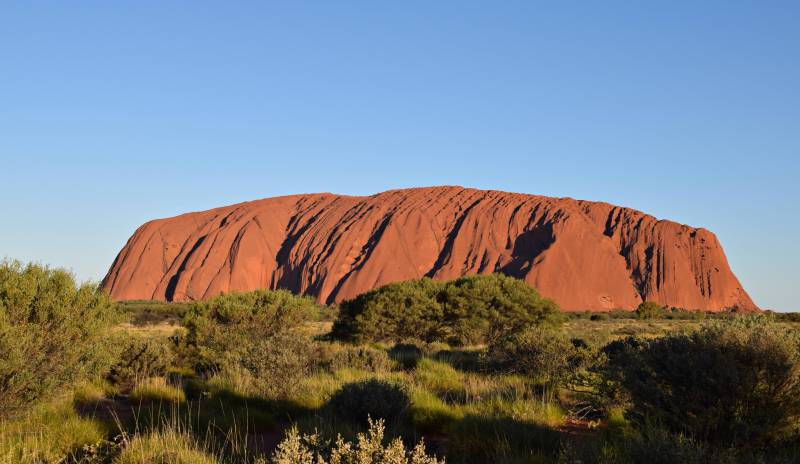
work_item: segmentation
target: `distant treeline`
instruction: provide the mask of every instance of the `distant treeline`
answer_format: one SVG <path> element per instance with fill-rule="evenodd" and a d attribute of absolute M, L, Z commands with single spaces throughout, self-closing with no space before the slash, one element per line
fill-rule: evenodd
<path fill-rule="evenodd" d="M 549 315 L 559 308 L 553 301 L 542 297 L 535 291 L 517 279 L 497 274 L 485 276 L 468 276 L 447 282 L 425 278 L 394 283 L 377 288 L 342 303 L 333 309 L 344 309 L 344 316 L 339 318 L 336 331 L 339 337 L 344 337 L 342 330 L 351 332 L 354 317 L 359 313 L 362 320 L 367 317 L 397 317 L 388 313 L 401 311 L 409 317 L 423 314 L 428 322 L 424 328 L 413 324 L 404 329 L 410 333 L 428 333 L 437 318 L 450 319 L 457 318 L 455 313 L 467 307 L 473 312 L 486 311 L 487 305 L 502 305 L 504 312 L 513 307 L 518 310 L 538 312 L 540 308 Z M 735 308 L 719 311 L 704 311 L 664 306 L 652 301 L 645 301 L 634 310 L 616 309 L 608 311 L 563 311 L 558 317 L 566 319 L 587 319 L 595 321 L 626 319 L 688 320 L 724 319 L 742 316 Z M 164 322 L 177 323 L 191 303 L 135 300 L 118 302 L 122 312 L 129 315 L 131 322 L 137 325 Z M 800 312 L 778 312 L 766 310 L 762 313 L 779 322 L 800 322 Z M 334 320 L 337 316 L 335 311 L 320 309 L 315 317 L 319 320 Z"/>

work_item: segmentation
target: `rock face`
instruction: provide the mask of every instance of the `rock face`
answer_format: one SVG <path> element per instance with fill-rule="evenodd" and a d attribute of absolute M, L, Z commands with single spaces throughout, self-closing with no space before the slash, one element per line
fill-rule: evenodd
<path fill-rule="evenodd" d="M 645 299 L 685 309 L 754 311 L 758 310 L 732 272 L 717 238 L 710 231 L 661 220 L 640 212 L 603 203 L 455 187 L 437 187 L 389 191 L 367 197 L 315 194 L 271 198 L 151 221 L 139 227 L 119 254 L 101 285 L 115 300 L 148 299 L 175 301 L 203 299 L 227 292 L 282 288 L 316 297 L 320 302 L 335 303 L 390 282 L 419 278 L 450 279 L 469 274 L 501 272 L 524 280 L 567 310 L 633 309 Z"/>

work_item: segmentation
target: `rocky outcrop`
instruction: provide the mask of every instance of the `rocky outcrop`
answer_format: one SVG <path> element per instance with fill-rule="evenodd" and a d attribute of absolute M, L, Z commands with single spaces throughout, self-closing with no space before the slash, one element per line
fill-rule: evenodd
<path fill-rule="evenodd" d="M 139 227 L 118 255 L 102 284 L 115 300 L 146 299 L 181 301 L 208 298 L 222 293 L 267 288 L 285 288 L 297 293 L 313 295 L 321 302 L 335 303 L 390 282 L 425 277 L 450 279 L 469 274 L 501 272 L 524 280 L 567 310 L 633 309 L 644 300 L 653 300 L 668 306 L 716 311 L 733 308 L 743 311 L 758 310 L 730 269 L 718 240 L 710 231 L 661 220 L 641 212 L 604 203 L 454 187 L 437 187 L 388 191 L 363 198 L 324 193 L 271 198 L 151 221 Z"/>

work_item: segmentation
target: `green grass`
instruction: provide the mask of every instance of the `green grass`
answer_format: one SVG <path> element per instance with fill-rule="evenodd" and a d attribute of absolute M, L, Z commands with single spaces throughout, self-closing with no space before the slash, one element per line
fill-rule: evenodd
<path fill-rule="evenodd" d="M 409 444 L 423 437 L 430 448 L 452 462 L 556 462 L 559 456 L 582 456 L 584 463 L 600 458 L 612 463 L 629 452 L 623 440 L 636 440 L 636 433 L 620 408 L 610 408 L 600 424 L 585 428 L 577 440 L 566 430 L 571 424 L 567 410 L 586 398 L 579 393 L 564 391 L 552 402 L 544 402 L 534 380 L 518 375 L 501 375 L 484 371 L 480 347 L 454 349 L 442 343 L 420 344 L 419 349 L 387 343 L 369 345 L 390 354 L 390 366 L 373 371 L 360 367 L 319 367 L 299 382 L 285 397 L 267 398 L 260 394 L 248 372 L 226 369 L 213 375 L 198 375 L 184 367 L 172 366 L 167 377 L 146 378 L 127 389 L 101 381 L 77 383 L 72 394 L 39 406 L 26 415 L 0 423 L 0 463 L 68 463 L 67 457 L 88 447 L 96 447 L 121 434 L 127 437 L 100 464 L 177 463 L 195 464 L 255 462 L 252 457 L 269 451 L 285 427 L 296 423 L 304 433 L 319 432 L 322 438 L 333 439 L 339 434 L 350 441 L 367 426 L 333 414 L 327 402 L 346 384 L 377 378 L 406 387 L 411 402 L 404 415 L 387 425 L 387 438 L 401 437 Z M 696 330 L 703 322 L 688 320 L 585 319 L 575 318 L 564 324 L 568 334 L 597 345 L 632 334 L 652 338 L 671 332 Z M 118 328 L 163 338 L 164 319 L 154 317 L 152 322 Z M 111 414 L 99 414 L 106 408 L 116 408 L 118 425 Z M 338 344 L 327 348 L 332 351 L 344 349 Z M 308 330 L 319 331 L 319 320 Z M 263 443 L 264 437 L 272 437 L 269 446 Z"/>
<path fill-rule="evenodd" d="M 601 346 L 611 341 L 633 335 L 642 337 L 651 338 L 665 335 L 669 333 L 694 331 L 700 328 L 703 322 L 698 320 L 656 319 L 649 320 L 627 319 L 610 319 L 593 321 L 585 318 L 574 318 L 564 323 L 564 330 L 569 337 L 582 339 L 595 346 Z"/>
<path fill-rule="evenodd" d="M 188 432 L 172 429 L 147 433 L 134 437 L 127 445 L 122 452 L 113 462 L 118 464 L 217 464 L 220 459 L 206 451 L 193 435 Z"/>
<path fill-rule="evenodd" d="M 446 400 L 462 399 L 466 396 L 466 392 L 464 380 L 464 374 L 458 371 L 450 365 L 446 363 L 428 358 L 422 358 L 417 364 L 413 372 L 413 377 L 417 384 Z"/>
<path fill-rule="evenodd" d="M 410 417 L 413 424 L 421 433 L 436 433 L 445 434 L 455 422 L 463 418 L 463 412 L 460 408 L 451 406 L 445 402 L 438 396 L 430 391 L 423 388 L 417 388 L 412 390 L 411 395 L 411 406 Z"/>
<path fill-rule="evenodd" d="M 0 420 L 0 462 L 5 463 L 33 464 L 62 462 L 75 452 L 86 446 L 95 444 L 106 439 L 113 429 L 112 425 L 90 417 L 84 417 L 78 414 L 73 406 L 74 402 L 72 396 L 68 395 L 57 400 L 39 405 L 27 414 L 11 420 Z"/>
<path fill-rule="evenodd" d="M 89 406 L 96 405 L 105 399 L 119 394 L 119 390 L 116 386 L 105 380 L 98 379 L 93 381 L 81 381 L 74 387 L 72 399 L 75 405 L 80 406 Z"/>
<path fill-rule="evenodd" d="M 184 403 L 186 399 L 185 391 L 180 388 L 169 384 L 165 378 L 161 377 L 153 377 L 144 380 L 137 384 L 133 389 L 130 395 L 131 400 L 135 402 L 156 402 L 179 403 Z"/>

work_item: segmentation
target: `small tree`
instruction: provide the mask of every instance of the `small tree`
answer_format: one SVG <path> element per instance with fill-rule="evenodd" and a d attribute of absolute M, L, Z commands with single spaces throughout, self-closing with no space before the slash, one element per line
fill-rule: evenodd
<path fill-rule="evenodd" d="M 377 379 L 370 379 L 343 385 L 329 400 L 329 406 L 338 417 L 350 420 L 357 423 L 365 420 L 369 417 L 386 420 L 393 422 L 402 416 L 411 403 L 406 388 L 401 385 Z"/>
<path fill-rule="evenodd" d="M 501 274 L 492 274 L 463 277 L 447 283 L 438 298 L 441 303 L 445 321 L 449 322 L 447 329 L 447 341 L 457 344 L 491 343 L 505 336 L 519 331 L 529 326 L 548 325 L 561 321 L 558 306 L 551 300 L 541 297 L 537 291 L 521 280 Z"/>
<path fill-rule="evenodd" d="M 80 378 L 101 374 L 111 363 L 113 357 L 107 339 L 110 328 L 116 319 L 112 303 L 92 284 L 77 285 L 72 275 L 64 270 L 55 270 L 35 264 L 24 266 L 16 261 L 5 261 L 0 264 L 0 418 L 18 411 L 43 398 L 51 397 Z"/>
<path fill-rule="evenodd" d="M 663 313 L 663 307 L 657 303 L 653 301 L 645 301 L 638 306 L 636 310 L 637 317 L 640 319 L 654 319 L 660 317 Z"/>
<path fill-rule="evenodd" d="M 351 300 L 342 302 L 338 319 L 334 323 L 332 333 L 341 340 L 356 341 L 416 338 L 428 341 L 439 339 L 443 324 L 443 315 L 441 305 L 436 297 L 443 288 L 443 283 L 427 278 L 415 280 L 394 283 L 386 285 L 362 294 Z"/>
<path fill-rule="evenodd" d="M 442 341 L 457 345 L 488 343 L 528 326 L 560 321 L 558 306 L 553 301 L 541 297 L 536 290 L 520 280 L 500 274 L 467 276 L 446 283 L 425 278 L 392 284 L 370 291 L 342 304 L 339 317 L 333 328 L 333 333 L 337 338 L 350 341 L 420 339 L 427 342 Z"/>
<path fill-rule="evenodd" d="M 198 372 L 229 371 L 246 372 L 252 381 L 255 393 L 270 397 L 279 397 L 289 391 L 311 366 L 311 357 L 314 347 L 313 340 L 303 326 L 320 310 L 311 298 L 299 297 L 283 290 L 275 291 L 260 290 L 254 292 L 223 295 L 207 301 L 192 304 L 183 319 L 188 332 L 180 344 L 180 350 L 183 356 L 191 361 Z"/>

